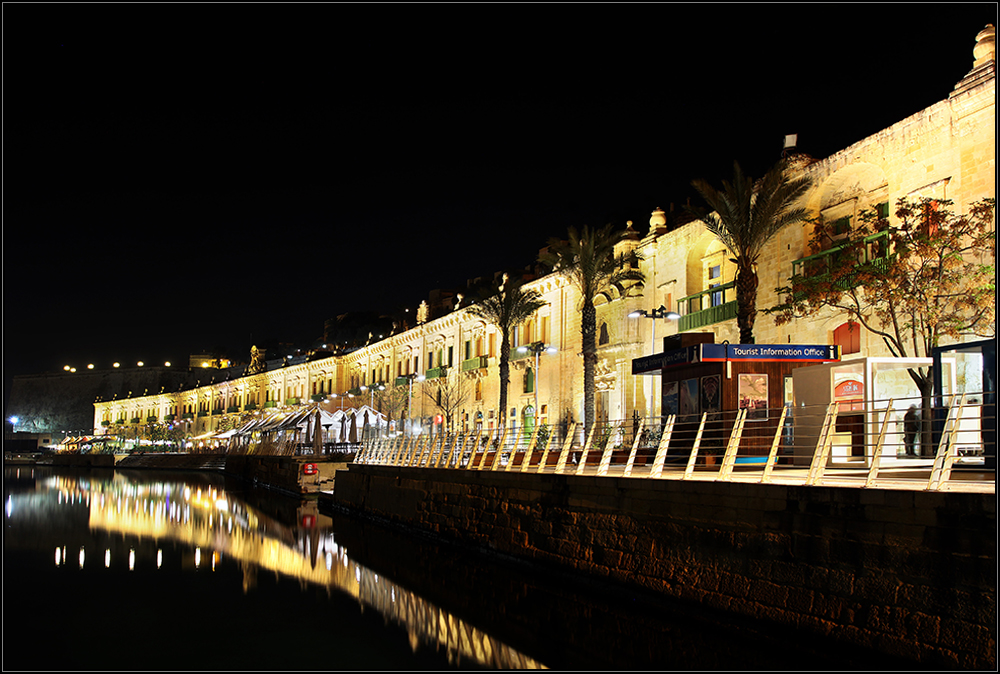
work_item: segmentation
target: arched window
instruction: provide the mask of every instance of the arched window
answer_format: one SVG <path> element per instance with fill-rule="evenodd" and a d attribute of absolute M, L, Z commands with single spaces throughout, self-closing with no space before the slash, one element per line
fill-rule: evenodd
<path fill-rule="evenodd" d="M 604 345 L 610 342 L 609 332 L 608 330 L 607 323 L 602 323 L 600 328 L 599 341 L 599 345 Z"/>
<path fill-rule="evenodd" d="M 534 390 L 534 376 L 532 368 L 528 367 L 524 372 L 523 387 L 523 393 L 532 393 Z"/>
<path fill-rule="evenodd" d="M 834 330 L 834 344 L 841 346 L 841 354 L 844 355 L 860 352 L 860 342 L 861 326 L 857 323 L 853 321 L 848 321 Z"/>

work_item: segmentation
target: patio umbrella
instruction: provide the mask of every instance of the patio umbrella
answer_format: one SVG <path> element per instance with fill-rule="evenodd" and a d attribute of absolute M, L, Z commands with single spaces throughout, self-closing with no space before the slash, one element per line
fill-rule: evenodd
<path fill-rule="evenodd" d="M 357 415 L 355 414 L 351 416 L 351 424 L 349 441 L 352 443 L 357 443 Z"/>
<path fill-rule="evenodd" d="M 311 436 L 312 426 L 312 415 L 306 418 L 306 426 L 305 431 L 304 444 L 308 444 L 311 442 L 312 434 Z"/>
<path fill-rule="evenodd" d="M 321 420 L 321 412 L 318 407 L 315 413 L 315 420 L 313 426 L 313 451 L 314 455 L 321 455 L 323 451 L 323 442 Z"/>
<path fill-rule="evenodd" d="M 347 440 L 346 426 L 347 422 L 347 418 L 346 413 L 341 419 L 341 430 L 339 438 L 339 442 L 346 442 Z"/>

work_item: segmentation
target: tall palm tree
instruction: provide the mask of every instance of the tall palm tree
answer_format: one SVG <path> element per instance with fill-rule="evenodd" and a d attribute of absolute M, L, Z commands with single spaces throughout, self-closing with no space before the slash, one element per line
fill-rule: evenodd
<path fill-rule="evenodd" d="M 597 294 L 614 286 L 620 287 L 624 281 L 641 281 L 645 278 L 640 270 L 629 263 L 639 257 L 633 252 L 628 260 L 623 256 L 615 257 L 615 247 L 627 233 L 622 230 L 616 230 L 609 224 L 597 230 L 584 225 L 581 232 L 574 227 L 568 229 L 568 240 L 550 239 L 546 250 L 538 257 L 541 263 L 568 276 L 580 292 L 582 300 L 581 317 L 581 328 L 584 369 L 584 420 L 585 432 L 589 431 L 595 420 L 595 372 L 598 359 L 596 345 L 597 322 L 594 301 Z"/>
<path fill-rule="evenodd" d="M 804 220 L 808 212 L 803 208 L 793 206 L 809 187 L 812 181 L 806 177 L 795 179 L 789 178 L 787 160 L 783 159 L 775 165 L 756 183 L 742 171 L 738 163 L 734 162 L 734 174 L 732 182 L 724 181 L 722 190 L 717 190 L 704 180 L 697 179 L 691 182 L 714 213 L 705 213 L 697 209 L 689 209 L 705 223 L 707 228 L 730 252 L 737 267 L 736 280 L 737 321 L 741 343 L 754 344 L 753 328 L 757 312 L 756 303 L 759 280 L 757 275 L 756 264 L 765 244 L 787 225 Z"/>
<path fill-rule="evenodd" d="M 499 427 L 504 428 L 506 423 L 507 393 L 510 375 L 510 335 L 514 328 L 529 318 L 539 309 L 547 304 L 537 290 L 524 288 L 520 281 L 510 281 L 509 276 L 505 274 L 496 290 L 468 308 L 468 313 L 496 326 L 501 334 L 501 343 L 499 361 L 500 390 L 499 395 Z"/>

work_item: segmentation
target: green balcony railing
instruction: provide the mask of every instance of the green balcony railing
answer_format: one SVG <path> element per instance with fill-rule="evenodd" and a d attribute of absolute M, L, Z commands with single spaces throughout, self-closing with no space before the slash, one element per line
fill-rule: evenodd
<path fill-rule="evenodd" d="M 486 368 L 488 367 L 488 356 L 477 356 L 472 358 L 462 361 L 461 368 L 462 372 L 471 371 Z"/>
<path fill-rule="evenodd" d="M 434 379 L 446 376 L 447 372 L 447 367 L 438 367 L 426 370 L 425 375 L 425 379 Z"/>
<path fill-rule="evenodd" d="M 183 413 L 182 416 L 182 420 L 190 420 L 194 418 L 195 417 L 194 413 Z"/>
<path fill-rule="evenodd" d="M 844 246 L 837 246 L 797 260 L 792 263 L 793 276 L 797 275 L 804 276 L 814 279 L 819 279 L 830 274 L 833 264 L 839 261 L 839 256 L 843 254 Z M 883 271 L 887 269 L 892 259 L 888 249 L 889 247 L 888 231 L 882 231 L 864 238 L 865 248 L 862 258 L 856 261 L 858 265 L 869 263 L 878 271 Z M 855 276 L 851 274 L 840 279 L 836 285 L 840 290 L 847 290 L 855 286 L 857 282 Z"/>
<path fill-rule="evenodd" d="M 169 414 L 164 416 L 164 421 L 172 421 L 176 419 L 176 415 L 174 414 Z"/>
<path fill-rule="evenodd" d="M 241 408 L 237 405 L 232 405 L 226 408 L 227 413 L 232 413 L 239 412 Z"/>
<path fill-rule="evenodd" d="M 287 405 L 294 405 L 299 404 L 301 398 L 295 397 L 291 398 L 287 398 L 284 403 Z"/>
<path fill-rule="evenodd" d="M 102 420 L 101 425 L 105 427 L 106 427 L 112 424 L 112 422 L 108 420 Z"/>
<path fill-rule="evenodd" d="M 248 402 L 244 407 L 244 411 L 252 411 L 257 409 L 257 404 L 254 402 Z"/>
<path fill-rule="evenodd" d="M 736 317 L 735 282 L 731 282 L 713 287 L 678 300 L 678 306 L 682 315 L 678 323 L 678 331 L 682 332 L 695 329 L 725 321 Z"/>
<path fill-rule="evenodd" d="M 139 417 L 134 417 L 131 419 L 131 423 L 135 424 L 139 424 L 141 422 L 141 418 Z"/>
<path fill-rule="evenodd" d="M 314 402 L 320 402 L 324 400 L 325 398 L 325 394 L 313 394 L 310 399 Z"/>
<path fill-rule="evenodd" d="M 148 423 L 155 423 L 158 421 L 158 417 L 153 415 L 149 415 L 151 416 L 147 416 L 146 421 Z"/>
<path fill-rule="evenodd" d="M 208 411 L 199 411 L 197 414 L 198 418 L 210 416 Z"/>
<path fill-rule="evenodd" d="M 263 403 L 263 407 L 266 408 L 273 408 L 277 406 L 277 402 L 275 401 L 267 401 Z"/>

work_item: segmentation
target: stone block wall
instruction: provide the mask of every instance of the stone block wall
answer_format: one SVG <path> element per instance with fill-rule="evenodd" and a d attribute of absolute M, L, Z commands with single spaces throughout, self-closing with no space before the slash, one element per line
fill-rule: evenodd
<path fill-rule="evenodd" d="M 715 609 L 798 628 L 814 634 L 935 667 L 996 668 L 996 495 L 724 483 L 557 475 L 532 475 L 354 465 L 338 476 L 334 506 L 413 527 L 441 537 L 632 586 Z"/>

